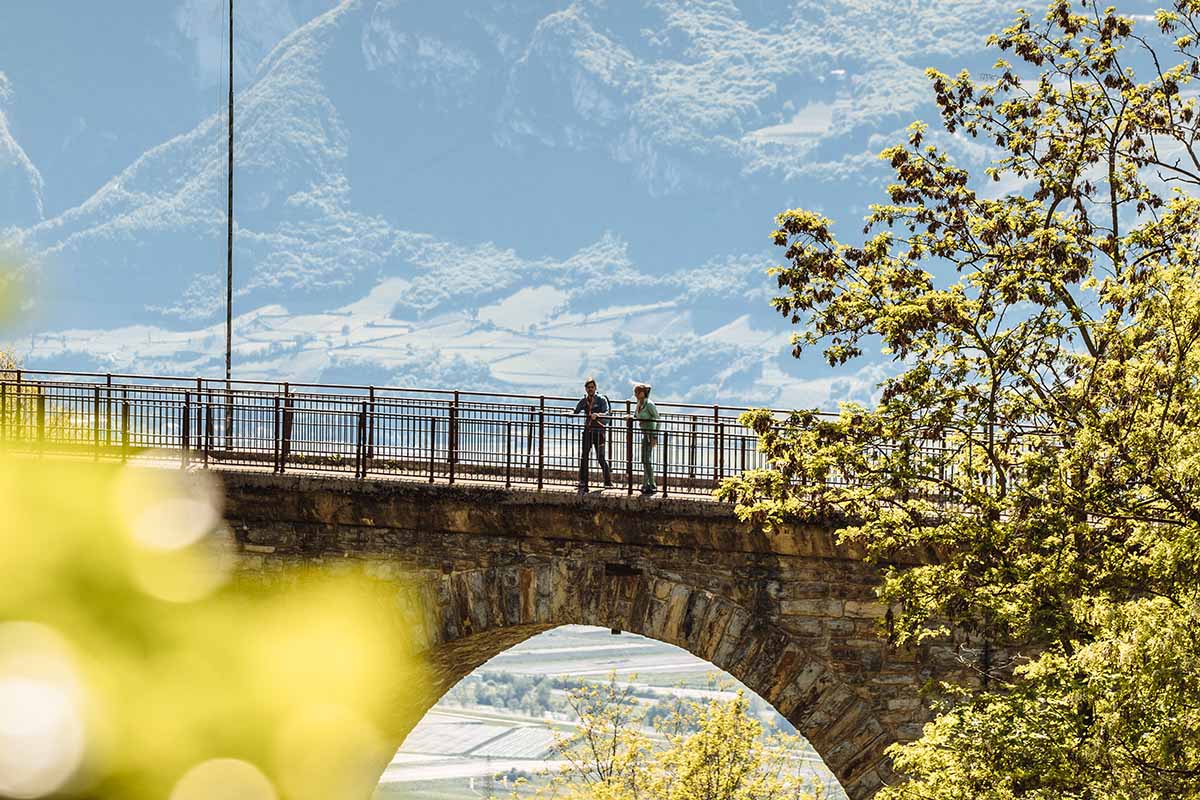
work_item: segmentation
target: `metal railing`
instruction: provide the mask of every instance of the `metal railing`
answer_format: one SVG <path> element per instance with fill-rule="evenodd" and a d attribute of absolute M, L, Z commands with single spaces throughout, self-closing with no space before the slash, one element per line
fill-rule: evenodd
<path fill-rule="evenodd" d="M 178 459 L 180 466 L 229 467 L 283 472 L 340 472 L 360 478 L 393 476 L 444 482 L 475 482 L 538 488 L 578 485 L 585 418 L 572 413 L 578 398 L 463 391 L 255 381 L 156 376 L 11 370 L 0 372 L 0 443 L 28 449 L 110 459 Z M 661 420 L 653 459 L 659 493 L 707 495 L 727 476 L 766 465 L 754 433 L 737 422 L 744 408 L 657 402 Z M 604 420 L 606 449 L 615 485 L 630 494 L 642 483 L 641 426 L 627 415 L 636 410 L 633 400 L 617 400 Z M 600 486 L 603 479 L 595 458 L 589 458 L 588 485 Z"/>

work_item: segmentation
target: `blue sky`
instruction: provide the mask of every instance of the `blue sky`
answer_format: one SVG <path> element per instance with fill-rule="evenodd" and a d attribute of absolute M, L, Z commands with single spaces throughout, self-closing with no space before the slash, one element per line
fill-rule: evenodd
<path fill-rule="evenodd" d="M 821 210 L 851 236 L 887 177 L 875 156 L 914 119 L 935 117 L 922 70 L 988 66 L 982 39 L 1011 17 L 1017 3 L 982 0 L 823 3 L 716 0 L 451 0 L 434 4 L 405 0 L 239 0 L 238 14 L 235 375 L 425 385 L 471 384 L 520 391 L 570 392 L 591 371 L 615 386 L 635 377 L 653 381 L 665 398 L 825 408 L 867 395 L 887 366 L 876 359 L 836 371 L 788 356 L 788 328 L 769 307 L 772 216 L 795 205 Z M 9 3 L 0 13 L 0 237 L 28 260 L 36 289 L 29 312 L 9 334 L 9 342 L 32 366 L 219 374 L 223 363 L 224 177 L 222 0 L 139 0 L 117 4 Z M 967 164 L 982 164 L 986 150 L 945 136 L 941 141 Z"/>

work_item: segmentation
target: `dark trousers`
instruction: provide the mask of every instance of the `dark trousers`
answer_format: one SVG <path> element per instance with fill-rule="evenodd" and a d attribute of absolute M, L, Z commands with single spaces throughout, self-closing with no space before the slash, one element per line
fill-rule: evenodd
<path fill-rule="evenodd" d="M 611 483 L 611 468 L 605 454 L 605 443 L 604 430 L 596 427 L 588 427 L 583 431 L 582 446 L 579 473 L 579 486 L 587 490 L 589 479 L 589 473 L 590 451 L 594 448 L 599 462 L 603 471 L 605 484 Z"/>

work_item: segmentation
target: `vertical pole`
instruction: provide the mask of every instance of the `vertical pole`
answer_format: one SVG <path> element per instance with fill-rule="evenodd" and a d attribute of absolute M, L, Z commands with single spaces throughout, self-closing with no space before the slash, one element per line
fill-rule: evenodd
<path fill-rule="evenodd" d="M 538 424 L 538 456 L 537 485 L 538 491 L 542 490 L 544 482 L 544 468 L 545 464 L 544 459 L 545 423 L 545 397 L 541 396 L 539 401 Z"/>
<path fill-rule="evenodd" d="M 512 459 L 512 422 L 508 420 L 505 424 L 505 443 L 506 449 L 505 472 L 505 487 L 510 489 L 511 485 Z"/>
<path fill-rule="evenodd" d="M 743 436 L 739 436 L 740 446 L 740 471 L 745 473 L 747 466 L 747 437 Z"/>
<path fill-rule="evenodd" d="M 634 450 L 633 444 L 634 436 L 634 430 L 633 419 L 631 415 L 627 415 L 626 436 L 626 467 L 627 489 L 627 496 L 631 496 L 633 492 L 633 475 L 632 462 Z"/>
<path fill-rule="evenodd" d="M 229 35 L 228 39 L 229 51 L 227 145 L 227 267 L 225 369 L 225 388 L 228 401 L 230 391 L 231 371 L 233 251 L 234 145 L 234 1 L 229 0 Z M 226 412 L 226 449 L 230 449 L 232 422 L 232 407 L 227 405 Z"/>
<path fill-rule="evenodd" d="M 191 411 L 190 392 L 185 392 L 182 413 L 181 438 L 181 468 L 187 468 L 190 458 L 190 445 Z"/>
<path fill-rule="evenodd" d="M 667 430 L 664 426 L 661 431 L 662 461 L 661 477 L 662 485 L 662 497 L 666 498 L 668 495 L 668 472 L 669 464 L 668 455 L 669 435 Z"/>
<path fill-rule="evenodd" d="M 7 382 L 0 382 L 0 440 L 7 440 L 8 434 L 8 401 Z"/>

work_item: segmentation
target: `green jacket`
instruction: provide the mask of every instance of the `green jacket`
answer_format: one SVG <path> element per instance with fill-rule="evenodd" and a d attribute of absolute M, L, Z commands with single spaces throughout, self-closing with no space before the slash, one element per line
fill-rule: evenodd
<path fill-rule="evenodd" d="M 659 427 L 659 415 L 656 407 L 653 402 L 647 398 L 636 410 L 634 416 L 639 422 L 642 431 L 645 437 L 650 440 L 655 440 Z"/>

